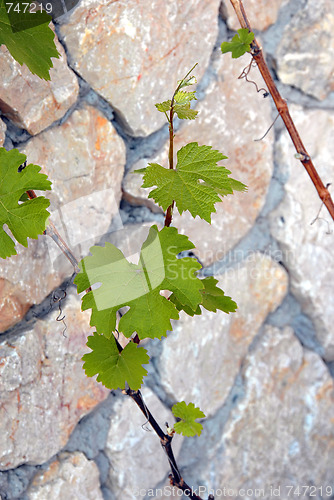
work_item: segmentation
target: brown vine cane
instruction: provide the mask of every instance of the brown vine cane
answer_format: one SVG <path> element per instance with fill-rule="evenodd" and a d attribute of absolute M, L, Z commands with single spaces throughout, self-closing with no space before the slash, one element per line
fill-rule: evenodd
<path fill-rule="evenodd" d="M 319 196 L 334 221 L 334 204 L 330 194 L 327 188 L 323 183 L 301 139 L 289 112 L 287 102 L 281 96 L 274 82 L 264 58 L 262 49 L 255 38 L 251 44 L 251 54 L 257 65 L 262 76 L 273 99 L 277 109 L 283 121 L 297 152 L 297 157 L 301 162 L 309 175 L 317 191 Z M 242 0 L 230 0 L 238 18 L 241 27 L 248 29 L 251 33 L 252 29 L 245 11 Z"/>

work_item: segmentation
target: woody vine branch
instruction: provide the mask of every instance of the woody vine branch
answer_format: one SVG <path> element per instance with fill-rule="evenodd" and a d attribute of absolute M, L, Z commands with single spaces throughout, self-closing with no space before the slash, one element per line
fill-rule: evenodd
<path fill-rule="evenodd" d="M 257 65 L 262 76 L 273 99 L 277 109 L 283 121 L 297 152 L 296 158 L 300 160 L 312 181 L 317 191 L 320 198 L 326 207 L 333 220 L 334 220 L 334 204 L 328 189 L 328 183 L 325 187 L 302 141 L 289 111 L 287 103 L 280 94 L 274 82 L 264 58 L 262 48 L 254 37 L 251 46 L 251 54 Z M 244 7 L 242 0 L 230 0 L 242 28 L 246 28 L 249 32 L 253 32 Z"/>

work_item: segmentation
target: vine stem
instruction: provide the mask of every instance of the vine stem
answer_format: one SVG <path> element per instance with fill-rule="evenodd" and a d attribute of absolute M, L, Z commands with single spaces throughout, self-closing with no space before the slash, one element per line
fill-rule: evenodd
<path fill-rule="evenodd" d="M 70 249 L 57 230 L 53 223 L 49 217 L 48 224 L 43 234 L 50 236 L 63 253 L 73 266 L 76 273 L 80 272 L 78 260 Z M 32 190 L 27 190 L 27 194 L 30 199 L 33 199 L 37 197 L 36 193 Z"/>
<path fill-rule="evenodd" d="M 309 155 L 306 150 L 295 125 L 292 119 L 286 102 L 281 96 L 274 82 L 264 58 L 262 49 L 254 37 L 251 47 L 251 54 L 257 65 L 262 76 L 273 99 L 277 109 L 283 121 L 297 152 L 297 157 L 303 165 L 311 179 L 317 191 L 319 196 L 334 221 L 334 204 L 330 194 L 327 188 L 323 183 Z M 238 18 L 241 27 L 247 29 L 251 32 L 252 30 L 243 5 L 242 0 L 230 0 Z"/>
<path fill-rule="evenodd" d="M 160 439 L 161 445 L 165 452 L 171 469 L 170 480 L 170 484 L 184 491 L 189 499 L 194 500 L 204 500 L 194 493 L 192 488 L 184 481 L 181 475 L 174 456 L 171 443 L 172 441 L 172 436 L 165 434 L 147 407 L 139 390 L 135 391 L 128 389 L 124 393 L 130 396 L 140 409 L 145 416 Z M 49 223 L 44 233 L 45 235 L 49 235 L 55 242 L 74 267 L 76 272 L 79 272 L 78 261 L 58 232 L 53 223 L 49 218 Z M 33 199 L 37 197 L 36 193 L 32 190 L 28 190 L 27 194 L 30 199 Z M 123 350 L 116 336 L 114 336 L 119 353 Z M 137 334 L 132 341 L 139 344 L 140 340 Z M 85 291 L 87 292 L 91 291 L 91 286 Z"/>
<path fill-rule="evenodd" d="M 147 407 L 143 399 L 141 392 L 128 389 L 123 392 L 132 398 L 144 415 L 147 420 L 151 425 L 153 429 L 158 436 L 160 440 L 161 445 L 165 452 L 171 468 L 170 480 L 170 484 L 178 488 L 184 492 L 189 499 L 194 500 L 204 500 L 196 494 L 193 490 L 183 479 L 177 465 L 173 452 L 171 442 L 172 444 L 172 436 L 165 434 Z M 209 499 L 213 499 L 212 495 Z"/>
<path fill-rule="evenodd" d="M 174 152 L 173 144 L 174 138 L 174 128 L 173 124 L 174 112 L 174 99 L 176 92 L 175 92 L 171 101 L 171 106 L 169 118 L 168 120 L 169 124 L 169 156 L 168 154 L 169 162 L 169 169 L 173 169 L 174 167 L 174 162 L 173 158 Z M 172 221 L 172 215 L 175 202 L 174 199 L 172 203 L 167 209 L 164 225 L 165 227 L 169 227 Z"/>
<path fill-rule="evenodd" d="M 174 115 L 174 102 L 175 96 L 182 86 L 186 79 L 197 65 L 197 62 L 188 72 L 185 76 L 179 83 L 172 97 L 171 101 L 171 105 L 169 117 L 166 115 L 168 121 L 169 127 L 169 152 L 168 156 L 169 162 L 169 169 L 174 169 L 174 127 L 173 123 Z M 172 215 L 175 202 L 174 199 L 172 203 L 167 209 L 164 225 L 165 227 L 169 227 L 172 221 Z"/>

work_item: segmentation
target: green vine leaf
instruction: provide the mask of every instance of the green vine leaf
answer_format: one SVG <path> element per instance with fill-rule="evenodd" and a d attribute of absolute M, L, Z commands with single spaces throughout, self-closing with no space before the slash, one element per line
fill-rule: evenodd
<path fill-rule="evenodd" d="M 179 91 L 174 95 L 174 102 L 173 107 L 174 111 L 180 119 L 195 119 L 198 113 L 199 112 L 190 108 L 190 103 L 192 100 L 196 100 L 195 91 L 191 92 Z M 161 103 L 155 104 L 156 108 L 161 112 L 167 113 L 171 108 L 171 100 L 168 100 Z"/>
<path fill-rule="evenodd" d="M 190 103 L 192 100 L 196 100 L 195 91 L 191 92 L 180 91 L 175 94 L 174 99 L 175 103 L 174 104 L 174 110 L 177 115 L 179 119 L 195 119 L 198 113 L 199 112 L 190 108 Z"/>
<path fill-rule="evenodd" d="M 230 42 L 223 42 L 221 46 L 222 53 L 232 52 L 232 58 L 238 58 L 245 54 L 246 52 L 250 52 L 251 48 L 251 44 L 254 39 L 254 33 L 245 28 L 241 28 L 234 36 Z"/>
<path fill-rule="evenodd" d="M 17 241 L 27 248 L 27 237 L 37 239 L 39 234 L 42 234 L 46 227 L 46 221 L 50 214 L 46 209 L 50 204 L 49 200 L 42 196 L 27 201 L 19 202 L 27 190 L 51 190 L 51 184 L 46 175 L 39 173 L 41 169 L 38 165 L 28 164 L 20 173 L 17 168 L 26 160 L 26 155 L 22 154 L 16 149 L 10 151 L 0 148 L 0 257 L 4 258 L 16 255 L 15 244 L 12 238 L 3 230 L 3 225 L 6 224 Z"/>
<path fill-rule="evenodd" d="M 217 162 L 227 158 L 217 150 L 213 150 L 210 146 L 198 146 L 197 141 L 186 145 L 177 152 L 177 162 L 176 169 L 166 169 L 158 164 L 150 163 L 146 168 L 134 171 L 144 175 L 142 187 L 158 186 L 149 193 L 149 198 L 153 198 L 165 211 L 174 201 L 181 215 L 185 210 L 189 210 L 193 217 L 199 216 L 211 224 L 211 213 L 216 212 L 214 204 L 221 201 L 220 196 L 233 193 L 233 188 L 239 190 L 245 190 L 246 186 L 239 181 L 229 178 L 230 171 L 222 166 L 218 166 Z"/>
<path fill-rule="evenodd" d="M 46 80 L 50 80 L 49 70 L 53 67 L 51 57 L 58 58 L 60 54 L 57 51 L 54 40 L 54 34 L 52 30 L 48 25 L 52 19 L 46 12 L 37 11 L 34 13 L 24 13 L 24 7 L 28 4 L 24 2 L 14 2 L 9 16 L 7 12 L 11 4 L 1 0 L 0 5 L 0 45 L 6 45 L 13 58 L 21 65 L 26 64 L 31 72 Z M 15 5 L 19 6 L 21 12 L 14 12 Z"/>
<path fill-rule="evenodd" d="M 187 92 L 183 91 L 178 91 L 175 95 L 174 97 L 175 103 L 179 104 L 181 106 L 187 104 L 188 104 L 193 100 L 197 100 L 195 95 L 196 91 Z"/>
<path fill-rule="evenodd" d="M 218 309 L 228 314 L 231 312 L 235 312 L 237 308 L 236 302 L 231 299 L 231 297 L 225 295 L 223 290 L 216 286 L 219 281 L 212 277 L 208 277 L 201 280 L 204 286 L 204 288 L 200 290 L 202 297 L 202 301 L 198 307 L 194 311 L 188 306 L 184 306 L 179 302 L 174 294 L 170 295 L 170 300 L 174 303 L 178 310 L 184 310 L 189 316 L 200 315 L 201 313 L 200 305 L 209 311 L 216 312 Z"/>
<path fill-rule="evenodd" d="M 178 81 L 178 88 L 179 90 L 187 86 L 190 86 L 197 83 L 197 81 L 195 77 L 194 76 L 190 76 Z M 190 71 L 190 72 L 196 67 L 198 63 L 196 63 Z"/>
<path fill-rule="evenodd" d="M 143 382 L 143 377 L 147 375 L 147 370 L 141 366 L 149 363 L 149 357 L 146 350 L 142 347 L 137 347 L 135 343 L 129 342 L 120 353 L 117 347 L 114 336 L 108 339 L 106 337 L 95 332 L 93 336 L 89 336 L 87 346 L 93 351 L 84 355 L 81 359 L 85 362 L 83 366 L 87 376 L 91 377 L 98 374 L 97 381 L 102 383 L 105 387 L 112 389 L 125 389 L 126 382 L 132 390 L 138 390 Z"/>
<path fill-rule="evenodd" d="M 235 312 L 237 308 L 236 302 L 231 299 L 231 297 L 225 295 L 223 290 L 215 285 L 219 282 L 213 277 L 208 277 L 202 280 L 204 288 L 201 292 L 203 298 L 202 301 L 202 306 L 209 311 L 216 312 L 218 309 L 228 314 L 231 312 Z"/>
<path fill-rule="evenodd" d="M 168 101 L 163 101 L 165 102 L 155 104 L 155 106 L 158 110 L 159 111 L 165 113 L 169 111 L 171 107 L 171 100 L 166 100 Z"/>
<path fill-rule="evenodd" d="M 203 427 L 200 423 L 196 422 L 196 419 L 205 418 L 205 414 L 197 407 L 192 403 L 187 404 L 183 401 L 176 404 L 172 407 L 172 412 L 175 417 L 182 420 L 174 424 L 174 429 L 176 433 L 182 434 L 189 437 L 201 434 Z"/>
<path fill-rule="evenodd" d="M 75 279 L 79 294 L 92 285 L 100 283 L 100 287 L 87 293 L 82 300 L 82 310 L 92 308 L 91 325 L 96 327 L 98 333 L 102 333 L 108 337 L 116 326 L 116 312 L 123 307 L 128 305 L 129 309 L 122 317 L 117 327 L 128 338 L 136 331 L 140 339 L 147 338 L 160 338 L 165 335 L 167 330 L 172 330 L 170 319 L 179 319 L 178 311 L 173 303 L 159 293 L 163 290 L 169 290 L 175 295 L 180 303 L 194 309 L 202 302 L 202 296 L 200 292 L 204 285 L 196 275 L 201 266 L 196 259 L 190 257 L 178 259 L 177 255 L 182 251 L 194 248 L 193 244 L 186 236 L 178 234 L 176 228 L 164 227 L 160 232 L 156 226 L 152 226 L 146 240 L 142 246 L 139 263 L 136 265 L 127 261 L 121 251 L 111 244 L 106 242 L 105 247 L 94 247 L 90 249 L 92 256 L 85 257 L 79 264 L 81 270 Z"/>

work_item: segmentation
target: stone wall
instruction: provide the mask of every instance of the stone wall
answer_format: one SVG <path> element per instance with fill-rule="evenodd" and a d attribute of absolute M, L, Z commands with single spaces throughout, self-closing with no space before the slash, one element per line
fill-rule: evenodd
<path fill-rule="evenodd" d="M 196 245 L 196 253 L 208 275 L 214 273 L 224 291 L 239 303 L 236 314 L 205 313 L 196 320 L 184 315 L 166 339 L 146 344 L 152 359 L 143 391 L 146 403 L 161 425 L 174 421 L 170 409 L 177 400 L 194 401 L 207 415 L 201 437 L 174 440 L 174 447 L 184 478 L 207 499 L 209 487 L 216 491 L 216 498 L 291 498 L 299 493 L 304 498 L 334 498 L 334 433 L 333 418 L 334 316 L 333 223 L 320 201 L 301 164 L 295 159 L 292 144 L 280 121 L 260 140 L 277 116 L 270 98 L 238 76 L 249 62 L 249 56 L 236 60 L 220 53 L 220 45 L 238 26 L 229 0 L 144 0 L 112 1 L 82 0 L 74 9 L 54 22 L 60 59 L 55 61 L 50 82 L 41 81 L 16 63 L 3 45 L 0 56 L 1 143 L 8 149 L 15 147 L 26 154 L 29 162 L 39 163 L 52 181 L 51 205 L 52 219 L 79 259 L 94 244 L 110 241 L 120 246 L 127 256 L 137 253 L 151 223 L 164 223 L 160 209 L 146 199 L 147 194 L 131 171 L 152 161 L 166 162 L 168 133 L 163 116 L 156 111 L 153 104 L 169 98 L 176 83 L 196 61 L 198 82 L 197 121 L 177 124 L 176 147 L 192 141 L 214 146 L 229 158 L 224 163 L 248 188 L 248 193 L 238 193 L 219 204 L 210 224 L 176 214 L 174 222 Z M 43 235 L 0 265 L 0 500 L 97 500 L 180 497 L 168 484 L 168 464 L 157 439 L 132 401 L 118 391 L 110 392 L 83 373 L 81 360 L 89 332 L 89 314 L 80 312 L 80 300 L 75 291 L 71 265 Z M 333 182 L 334 68 L 334 19 L 331 0 L 247 0 L 243 1 L 283 96 L 287 99 L 302 137 L 325 183 Z M 249 77 L 263 85 L 254 67 Z"/>

